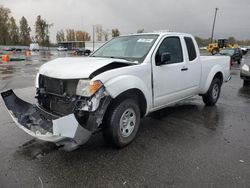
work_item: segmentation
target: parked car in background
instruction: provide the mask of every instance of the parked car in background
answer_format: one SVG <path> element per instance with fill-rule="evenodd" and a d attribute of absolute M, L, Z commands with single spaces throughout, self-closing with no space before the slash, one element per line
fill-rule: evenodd
<path fill-rule="evenodd" d="M 57 48 L 57 51 L 68 51 L 68 48 L 60 46 Z"/>
<path fill-rule="evenodd" d="M 23 50 L 20 48 L 13 47 L 9 47 L 4 50 L 6 51 L 17 52 L 21 52 Z"/>
<path fill-rule="evenodd" d="M 250 63 L 248 62 L 249 63 L 244 62 L 243 66 L 241 67 L 240 74 L 240 78 L 243 79 L 243 86 L 250 86 Z"/>
<path fill-rule="evenodd" d="M 243 55 L 247 54 L 248 50 L 248 48 L 246 47 L 242 47 L 240 48 L 241 50 Z"/>
<path fill-rule="evenodd" d="M 203 46 L 198 48 L 201 50 L 207 50 L 207 46 Z"/>
<path fill-rule="evenodd" d="M 75 48 L 74 54 L 76 55 L 80 55 L 80 56 L 84 55 L 85 56 L 89 56 L 91 54 L 91 50 L 83 48 L 77 48 L 76 50 Z"/>
<path fill-rule="evenodd" d="M 29 50 L 30 49 L 32 51 L 39 51 L 40 49 L 39 44 L 37 43 L 31 43 L 30 46 Z"/>
<path fill-rule="evenodd" d="M 243 56 L 241 49 L 239 48 L 223 48 L 225 49 L 221 49 L 219 53 L 216 55 L 223 55 L 230 56 L 231 58 L 231 63 L 236 62 L 239 64 L 240 64 L 242 59 L 242 54 Z"/>

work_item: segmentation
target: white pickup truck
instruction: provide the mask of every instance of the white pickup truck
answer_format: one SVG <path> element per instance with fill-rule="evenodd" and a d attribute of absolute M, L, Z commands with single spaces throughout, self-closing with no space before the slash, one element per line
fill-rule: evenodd
<path fill-rule="evenodd" d="M 119 147 L 123 147 L 132 142 L 138 131 L 140 123 L 140 119 L 150 113 L 195 95 L 200 95 L 206 105 L 215 105 L 219 97 L 222 84 L 230 79 L 230 58 L 225 56 L 210 56 L 206 57 L 200 56 L 199 50 L 195 40 L 190 34 L 169 32 L 165 33 L 147 33 L 116 37 L 105 44 L 87 58 L 71 57 L 55 59 L 43 65 L 38 72 L 36 80 L 37 96 L 37 104 L 30 104 L 20 99 L 14 94 L 13 89 L 1 93 L 10 115 L 19 127 L 32 136 L 42 140 L 54 142 L 67 150 L 72 150 L 85 143 L 93 133 L 102 130 L 105 140 Z"/>

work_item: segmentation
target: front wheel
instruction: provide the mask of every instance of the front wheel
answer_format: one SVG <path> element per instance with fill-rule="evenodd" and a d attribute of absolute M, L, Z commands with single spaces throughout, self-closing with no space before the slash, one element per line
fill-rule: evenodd
<path fill-rule="evenodd" d="M 216 78 L 213 79 L 208 91 L 207 92 L 207 93 L 202 96 L 203 100 L 204 103 L 208 106 L 214 106 L 216 103 L 220 95 L 221 87 L 221 83 L 220 79 Z"/>
<path fill-rule="evenodd" d="M 123 99 L 125 100 L 116 101 L 112 103 L 107 112 L 107 114 L 103 127 L 103 135 L 105 140 L 114 145 L 118 147 L 124 147 L 129 144 L 133 141 L 138 131 L 140 123 L 140 110 L 136 101 L 132 99 Z"/>

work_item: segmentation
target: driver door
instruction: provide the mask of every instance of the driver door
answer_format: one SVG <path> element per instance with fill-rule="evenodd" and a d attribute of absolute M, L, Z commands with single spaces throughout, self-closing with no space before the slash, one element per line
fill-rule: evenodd
<path fill-rule="evenodd" d="M 186 69 L 186 63 L 184 59 L 183 52 L 182 43 L 180 38 L 176 36 L 170 36 L 165 38 L 164 38 L 159 47 L 157 51 L 153 57 L 152 63 L 153 71 L 153 92 L 154 108 L 159 108 L 168 104 L 176 101 L 182 98 L 185 86 L 185 82 L 183 81 Z M 168 62 L 157 65 L 160 60 L 161 62 L 161 56 L 164 52 L 170 55 L 170 59 Z"/>

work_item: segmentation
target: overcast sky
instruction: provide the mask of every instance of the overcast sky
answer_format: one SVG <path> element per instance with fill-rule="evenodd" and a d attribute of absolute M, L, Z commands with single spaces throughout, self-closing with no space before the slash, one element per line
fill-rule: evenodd
<path fill-rule="evenodd" d="M 250 39 L 250 0 L 125 0 L 38 0 L 1 0 L 0 5 L 11 9 L 13 16 L 19 21 L 22 16 L 26 17 L 33 31 L 36 17 L 39 14 L 49 22 L 55 25 L 51 29 L 51 37 L 54 42 L 57 30 L 70 28 L 75 29 L 81 29 L 92 33 L 92 24 L 102 24 L 104 29 L 118 28 L 122 34 L 134 33 L 139 29 L 143 28 L 148 32 L 169 29 L 174 31 L 190 33 L 196 36 L 207 38 L 211 36 L 212 23 L 214 15 L 215 7 L 219 8 L 215 29 L 215 38 L 225 38 L 232 36 L 238 39 Z"/>

